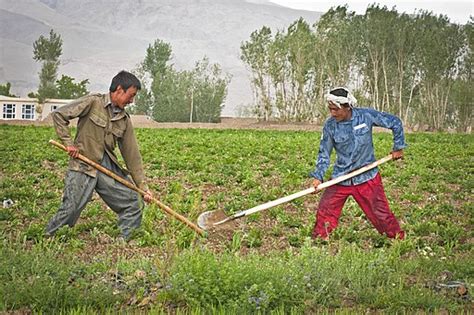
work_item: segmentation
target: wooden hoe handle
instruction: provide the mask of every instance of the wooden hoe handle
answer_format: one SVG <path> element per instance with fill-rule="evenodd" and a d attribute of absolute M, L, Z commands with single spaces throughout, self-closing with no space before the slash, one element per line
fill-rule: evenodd
<path fill-rule="evenodd" d="M 80 154 L 79 154 L 77 158 L 78 159 L 93 167 L 103 173 L 121 183 L 127 187 L 137 192 L 143 196 L 147 193 L 130 182 L 123 178 L 117 175 L 108 169 L 95 162 Z M 172 216 L 187 225 L 199 234 L 204 236 L 204 231 L 192 222 L 185 217 L 171 209 L 171 208 L 161 202 L 157 198 L 152 197 L 152 201 L 168 214 Z M 67 152 L 67 150 L 65 146 L 53 140 L 50 140 L 49 143 Z"/>

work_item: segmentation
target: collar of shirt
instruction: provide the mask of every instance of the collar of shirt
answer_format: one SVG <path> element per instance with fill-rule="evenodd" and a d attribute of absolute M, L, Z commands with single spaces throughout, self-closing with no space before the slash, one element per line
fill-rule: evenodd
<path fill-rule="evenodd" d="M 112 111 L 114 117 L 119 114 L 123 112 L 123 111 L 124 110 L 119 107 L 111 103 L 111 107 Z"/>
<path fill-rule="evenodd" d="M 113 121 L 116 120 L 121 119 L 124 115 L 125 117 L 125 111 L 119 107 L 115 105 L 111 102 L 110 96 L 109 94 L 105 94 L 104 103 L 105 104 L 104 107 L 106 107 L 110 106 L 110 108 L 109 112 L 111 116 Z"/>
<path fill-rule="evenodd" d="M 351 123 L 352 125 L 353 120 L 354 122 L 355 116 L 359 115 L 356 109 L 355 111 L 353 107 L 351 110 L 351 115 L 350 119 L 341 121 L 339 122 L 336 121 L 336 123 Z"/>
<path fill-rule="evenodd" d="M 104 107 L 106 107 L 110 105 L 111 105 L 111 103 L 110 94 L 108 93 L 104 94 L 103 93 L 104 99 Z"/>

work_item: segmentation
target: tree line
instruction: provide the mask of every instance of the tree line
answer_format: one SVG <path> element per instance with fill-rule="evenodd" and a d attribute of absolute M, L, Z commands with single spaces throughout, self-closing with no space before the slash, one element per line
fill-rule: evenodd
<path fill-rule="evenodd" d="M 375 4 L 368 7 L 364 15 L 357 15 L 345 6 L 339 6 L 331 9 L 312 25 L 300 18 L 285 29 L 273 33 L 270 28 L 265 26 L 251 34 L 249 39 L 241 44 L 241 58 L 251 72 L 255 104 L 252 112 L 262 120 L 277 119 L 285 121 L 313 121 L 322 123 L 327 116 L 327 109 L 324 97 L 330 87 L 347 86 L 351 88 L 362 106 L 370 107 L 398 115 L 408 127 L 424 126 L 432 130 L 441 130 L 449 127 L 465 130 L 471 127 L 473 110 L 472 83 L 473 39 L 473 18 L 465 25 L 452 24 L 446 16 L 437 16 L 430 12 L 420 11 L 412 16 Z"/>
<path fill-rule="evenodd" d="M 133 106 L 129 109 L 131 113 L 149 115 L 155 120 L 161 122 L 220 122 L 220 118 L 227 92 L 227 87 L 230 81 L 230 75 L 223 73 L 219 64 L 211 64 L 206 56 L 197 62 L 192 70 L 177 71 L 171 63 L 172 48 L 170 44 L 158 39 L 147 48 L 145 58 L 133 72 L 141 79 L 143 86 L 142 90 L 138 93 Z M 28 97 L 37 98 L 40 104 L 50 98 L 74 99 L 90 93 L 87 89 L 88 79 L 75 83 L 75 79 L 64 74 L 57 80 L 63 41 L 60 34 L 51 29 L 48 37 L 41 35 L 33 44 L 33 60 L 43 63 L 39 75 L 39 84 L 37 92 L 29 92 Z M 0 85 L 0 94 L 7 96 L 16 96 L 10 93 L 11 85 L 8 81 L 5 85 Z M 39 105 L 37 110 L 41 110 Z"/>
<path fill-rule="evenodd" d="M 451 128 L 464 131 L 472 127 L 473 101 L 472 89 L 473 35 L 473 18 L 465 25 L 452 24 L 447 17 L 421 10 L 412 16 L 374 4 L 368 7 L 364 15 L 357 15 L 345 6 L 333 7 L 312 25 L 301 18 L 292 23 L 287 29 L 274 32 L 265 26 L 251 33 L 249 39 L 241 44 L 240 57 L 251 73 L 251 85 L 254 95 L 254 104 L 251 108 L 252 114 L 262 120 L 278 119 L 284 121 L 308 121 L 323 123 L 328 114 L 324 96 L 330 87 L 349 86 L 361 105 L 396 114 L 410 127 L 422 126 L 431 130 Z M 206 57 L 196 62 L 193 69 L 178 71 L 171 62 L 172 46 L 157 38 L 147 49 L 145 58 L 133 72 L 141 79 L 143 86 L 130 109 L 132 113 L 150 115 L 155 121 L 198 122 L 219 122 L 231 76 L 223 72 L 219 64 L 211 64 Z M 33 44 L 33 59 L 42 63 L 38 90 L 27 95 L 39 99 L 40 103 L 49 98 L 73 99 L 87 94 L 88 79 L 75 83 L 73 78 L 66 75 L 57 78 L 62 52 L 62 37 L 51 29 L 48 37 L 41 35 Z M 0 85 L 0 94 L 10 95 L 11 84 Z"/>

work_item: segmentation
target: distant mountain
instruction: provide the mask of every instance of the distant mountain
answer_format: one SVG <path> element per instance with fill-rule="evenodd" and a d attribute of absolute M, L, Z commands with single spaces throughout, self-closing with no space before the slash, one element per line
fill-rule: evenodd
<path fill-rule="evenodd" d="M 79 80 L 90 79 L 89 91 L 107 91 L 112 77 L 121 69 L 133 70 L 144 58 L 148 45 L 158 38 L 171 44 L 173 51 L 173 63 L 179 69 L 191 69 L 198 60 L 208 55 L 211 63 L 219 63 L 224 71 L 233 75 L 223 115 L 236 116 L 239 107 L 252 103 L 249 73 L 240 59 L 240 46 L 243 41 L 248 40 L 251 32 L 265 26 L 271 27 L 273 31 L 284 29 L 301 16 L 311 24 L 317 21 L 321 14 L 316 12 L 295 10 L 275 5 L 265 0 L 62 0 L 0 0 L 0 85 L 11 81 L 13 94 L 24 96 L 31 91 L 36 91 L 38 84 L 38 75 L 41 65 L 33 60 L 33 42 L 41 35 L 47 36 L 51 28 L 60 34 L 63 40 L 63 51 L 59 73 L 69 75 Z"/>

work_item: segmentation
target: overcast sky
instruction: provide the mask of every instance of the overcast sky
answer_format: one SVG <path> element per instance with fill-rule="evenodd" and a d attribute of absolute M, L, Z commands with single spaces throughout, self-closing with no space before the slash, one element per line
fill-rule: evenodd
<path fill-rule="evenodd" d="M 333 6 L 348 4 L 349 9 L 359 14 L 364 14 L 366 9 L 369 4 L 376 3 L 387 6 L 390 9 L 395 6 L 397 12 L 414 13 L 416 9 L 421 9 L 431 11 L 436 14 L 440 14 L 447 15 L 452 22 L 463 24 L 466 24 L 469 20 L 470 15 L 474 16 L 473 9 L 474 0 L 447 0 L 443 1 L 439 0 L 429 0 L 425 1 L 415 0 L 409 1 L 405 0 L 399 1 L 377 0 L 371 1 L 356 0 L 338 1 L 300 0 L 270 0 L 270 2 L 295 9 L 299 9 L 323 12 L 325 12 Z"/>

